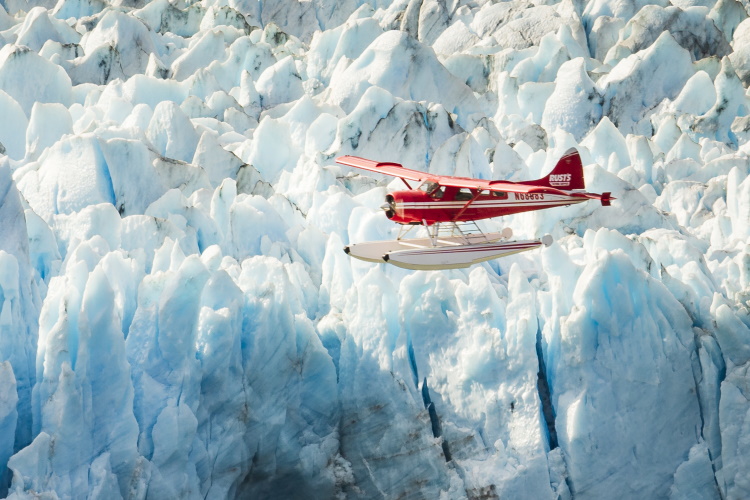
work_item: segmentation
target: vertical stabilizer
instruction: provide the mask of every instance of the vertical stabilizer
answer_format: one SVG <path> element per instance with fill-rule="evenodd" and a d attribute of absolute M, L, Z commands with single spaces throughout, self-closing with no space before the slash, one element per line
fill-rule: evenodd
<path fill-rule="evenodd" d="M 575 148 L 571 148 L 562 156 L 552 171 L 546 177 L 536 180 L 523 182 L 523 184 L 556 188 L 566 190 L 574 190 L 585 189 L 585 184 L 581 159 L 579 154 Z"/>

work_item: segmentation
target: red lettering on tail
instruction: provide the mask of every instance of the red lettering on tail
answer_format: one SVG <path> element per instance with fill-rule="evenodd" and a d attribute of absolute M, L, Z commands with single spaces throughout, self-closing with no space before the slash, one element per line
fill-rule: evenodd
<path fill-rule="evenodd" d="M 567 190 L 572 190 L 585 189 L 585 184 L 581 159 L 579 154 L 576 149 L 571 148 L 562 156 L 555 167 L 546 177 L 532 181 L 524 181 L 523 183 L 537 186 L 552 187 Z"/>

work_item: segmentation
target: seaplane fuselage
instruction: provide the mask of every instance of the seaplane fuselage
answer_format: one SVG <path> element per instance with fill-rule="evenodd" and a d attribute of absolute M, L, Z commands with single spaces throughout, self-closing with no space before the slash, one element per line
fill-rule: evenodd
<path fill-rule="evenodd" d="M 426 181 L 416 189 L 391 192 L 386 197 L 386 204 L 382 206 L 388 218 L 394 222 L 402 224 L 432 224 L 438 222 L 463 222 L 504 216 L 518 213 L 574 204 L 586 201 L 590 198 L 576 193 L 548 193 L 540 192 L 524 193 L 495 190 L 481 190 L 438 185 L 436 182 Z"/>

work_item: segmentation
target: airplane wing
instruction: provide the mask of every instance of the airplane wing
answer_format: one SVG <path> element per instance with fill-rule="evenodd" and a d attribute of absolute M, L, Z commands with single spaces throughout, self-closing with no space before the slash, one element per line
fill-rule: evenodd
<path fill-rule="evenodd" d="M 379 162 L 355 156 L 344 156 L 336 158 L 337 163 L 400 178 L 414 181 L 431 180 L 442 186 L 484 190 L 524 193 L 568 194 L 554 188 L 522 184 L 505 181 L 496 181 L 450 176 L 435 175 L 406 168 L 397 163 L 389 162 Z"/>
<path fill-rule="evenodd" d="M 418 181 L 429 180 L 437 183 L 442 186 L 450 187 L 465 188 L 478 191 L 474 197 L 468 201 L 463 210 L 476 200 L 481 191 L 496 191 L 512 193 L 533 193 L 554 194 L 600 200 L 603 206 L 609 206 L 613 198 L 610 193 L 599 194 L 583 192 L 581 190 L 565 191 L 548 186 L 497 180 L 488 180 L 449 176 L 435 175 L 415 170 L 404 168 L 401 164 L 390 162 L 379 162 L 355 156 L 343 156 L 336 159 L 337 163 L 400 178 L 409 186 L 406 180 Z"/>
<path fill-rule="evenodd" d="M 406 168 L 399 164 L 390 162 L 379 162 L 355 156 L 342 156 L 335 159 L 337 163 L 400 178 L 415 181 L 420 181 L 429 178 L 436 177 L 426 173 Z"/>

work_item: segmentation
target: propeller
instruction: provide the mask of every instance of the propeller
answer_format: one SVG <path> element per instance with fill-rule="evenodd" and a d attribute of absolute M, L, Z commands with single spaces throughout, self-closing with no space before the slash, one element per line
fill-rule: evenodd
<path fill-rule="evenodd" d="M 380 208 L 385 212 L 388 219 L 392 219 L 395 214 L 395 201 L 392 195 L 388 194 L 385 198 L 386 202 Z"/>

